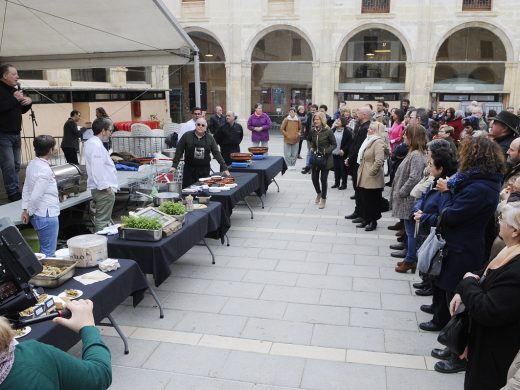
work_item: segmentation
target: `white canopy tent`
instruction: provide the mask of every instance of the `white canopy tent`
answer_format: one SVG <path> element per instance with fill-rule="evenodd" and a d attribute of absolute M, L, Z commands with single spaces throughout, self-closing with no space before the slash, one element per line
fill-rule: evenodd
<path fill-rule="evenodd" d="M 181 65 L 189 62 L 192 54 L 195 62 L 195 94 L 197 103 L 200 107 L 200 80 L 198 68 L 198 48 L 179 24 L 162 0 L 0 0 L 0 62 L 11 63 L 21 70 L 31 69 L 100 68 L 123 66 L 168 65 Z"/>

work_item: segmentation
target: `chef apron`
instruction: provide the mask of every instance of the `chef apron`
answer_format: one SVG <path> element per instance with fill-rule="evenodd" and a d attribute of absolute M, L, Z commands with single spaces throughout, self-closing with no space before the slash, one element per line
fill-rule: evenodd
<path fill-rule="evenodd" d="M 198 181 L 202 177 L 207 177 L 210 173 L 211 150 L 208 141 L 209 134 L 204 135 L 204 144 L 198 143 L 198 145 L 194 145 L 187 149 L 185 153 L 185 162 L 183 174 L 183 182 L 182 187 L 186 188 Z M 194 133 L 191 135 L 198 141 Z"/>

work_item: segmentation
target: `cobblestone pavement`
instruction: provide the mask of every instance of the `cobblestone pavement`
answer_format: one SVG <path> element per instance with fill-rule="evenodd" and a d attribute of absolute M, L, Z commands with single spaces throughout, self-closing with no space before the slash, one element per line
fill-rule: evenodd
<path fill-rule="evenodd" d="M 330 188 L 326 208 L 320 211 L 314 203 L 315 194 L 309 176 L 299 173 L 304 160 L 298 160 L 297 169 L 277 178 L 281 192 L 272 185 L 267 193 L 264 210 L 253 197 L 254 220 L 246 208 L 239 206 L 234 210 L 229 235 L 231 246 L 227 247 L 214 240 L 209 240 L 216 255 L 216 264 L 212 265 L 206 248 L 197 246 L 172 265 L 172 276 L 157 289 L 165 308 L 165 318 L 161 320 L 149 294 L 138 307 L 133 308 L 128 300 L 112 313 L 129 337 L 130 354 L 124 356 L 122 343 L 111 328 L 102 328 L 113 357 L 113 389 L 198 389 L 249 390 L 318 389 L 322 390 L 375 389 L 403 390 L 463 389 L 463 374 L 443 375 L 433 371 L 434 359 L 429 356 L 432 347 L 438 347 L 435 334 L 420 331 L 417 324 L 431 318 L 418 309 L 421 304 L 430 303 L 430 299 L 415 296 L 411 283 L 419 280 L 417 275 L 394 273 L 395 260 L 389 257 L 389 245 L 395 242 L 393 233 L 385 228 L 395 222 L 387 212 L 375 232 L 366 232 L 343 218 L 353 210 L 351 182 L 346 192 Z M 276 135 L 270 140 L 270 154 L 283 155 L 282 138 Z M 78 344 L 72 351 L 79 354 Z"/>

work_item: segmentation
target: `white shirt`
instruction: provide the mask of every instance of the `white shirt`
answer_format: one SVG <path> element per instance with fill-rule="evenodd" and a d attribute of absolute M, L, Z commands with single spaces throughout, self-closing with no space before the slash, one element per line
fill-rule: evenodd
<path fill-rule="evenodd" d="M 26 210 L 30 216 L 35 215 L 42 217 L 46 217 L 48 212 L 48 217 L 55 217 L 60 214 L 59 201 L 57 183 L 53 172 L 48 161 L 41 158 L 37 157 L 30 161 L 26 169 L 26 176 L 22 193 L 22 209 Z"/>
<path fill-rule="evenodd" d="M 85 142 L 84 150 L 84 154 L 88 178 L 87 181 L 87 188 L 92 189 L 104 190 L 110 187 L 115 192 L 119 189 L 119 185 L 115 166 L 108 152 L 105 148 L 100 138 L 96 136 L 92 136 L 89 140 Z"/>
<path fill-rule="evenodd" d="M 182 124 L 180 129 L 178 132 L 178 142 L 184 134 L 189 131 L 195 130 L 196 126 L 196 124 L 195 120 L 192 119 Z"/>

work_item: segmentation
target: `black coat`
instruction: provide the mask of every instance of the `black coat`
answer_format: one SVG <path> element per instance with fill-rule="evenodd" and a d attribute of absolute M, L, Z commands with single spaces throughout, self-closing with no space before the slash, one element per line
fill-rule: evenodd
<path fill-rule="evenodd" d="M 446 291 L 453 291 L 466 272 L 472 272 L 481 268 L 487 259 L 485 255 L 485 235 L 487 223 L 494 214 L 498 204 L 501 181 L 500 175 L 486 176 L 479 174 L 473 174 L 454 188 L 451 198 L 441 198 L 440 210 L 444 210 L 443 219 L 443 229 L 448 252 L 443 261 L 441 272 L 435 282 L 437 286 Z"/>
<path fill-rule="evenodd" d="M 360 125 L 359 123 L 353 135 L 352 146 L 349 151 L 348 158 L 349 158 L 349 162 L 352 166 L 357 165 L 357 158 L 360 148 L 367 136 L 368 129 L 370 125 L 370 120 Z"/>
<path fill-rule="evenodd" d="M 79 138 L 86 130 L 86 128 L 78 129 L 77 123 L 71 118 L 69 118 L 64 125 L 63 130 L 63 139 L 61 145 L 62 148 L 72 148 L 79 151 Z"/>
<path fill-rule="evenodd" d="M 509 367 L 520 348 L 520 293 L 520 256 L 517 256 L 507 264 L 494 270 L 489 270 L 485 279 L 479 284 L 475 278 L 468 277 L 460 282 L 457 289 L 461 296 L 471 319 L 468 352 L 468 363 L 464 386 L 465 390 L 498 390 L 506 384 L 507 374 Z M 483 271 L 477 274 L 482 275 Z"/>
<path fill-rule="evenodd" d="M 213 134 L 222 126 L 226 123 L 226 119 L 224 114 L 219 117 L 215 114 L 211 116 L 209 121 L 208 126 L 209 131 Z"/>
<path fill-rule="evenodd" d="M 0 132 L 14 134 L 19 134 L 21 130 L 22 117 L 21 115 L 25 113 L 30 109 L 32 105 L 22 106 L 18 100 L 12 95 L 17 89 L 8 85 L 3 82 L 0 82 Z"/>

